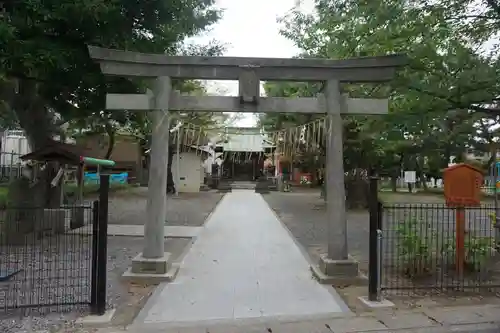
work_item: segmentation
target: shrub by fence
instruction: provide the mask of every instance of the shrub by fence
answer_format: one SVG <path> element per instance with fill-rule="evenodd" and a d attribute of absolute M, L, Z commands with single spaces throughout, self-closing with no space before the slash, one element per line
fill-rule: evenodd
<path fill-rule="evenodd" d="M 490 205 L 483 205 L 479 207 L 469 207 L 465 209 L 466 226 L 464 250 L 465 254 L 464 272 L 458 272 L 456 265 L 456 210 L 447 206 L 443 204 L 389 204 L 379 205 L 380 209 L 379 216 L 383 239 L 381 249 L 381 290 L 386 293 L 424 294 L 450 292 L 495 292 L 500 291 L 500 255 L 496 246 L 495 235 L 497 230 L 494 226 L 494 207 Z"/>

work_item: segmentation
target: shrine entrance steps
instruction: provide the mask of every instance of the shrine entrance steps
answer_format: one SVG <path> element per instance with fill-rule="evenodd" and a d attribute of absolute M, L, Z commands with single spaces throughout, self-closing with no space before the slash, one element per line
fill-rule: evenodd
<path fill-rule="evenodd" d="M 256 186 L 256 182 L 248 181 L 233 181 L 230 185 L 233 190 L 245 190 L 243 189 L 250 190 L 254 190 Z"/>

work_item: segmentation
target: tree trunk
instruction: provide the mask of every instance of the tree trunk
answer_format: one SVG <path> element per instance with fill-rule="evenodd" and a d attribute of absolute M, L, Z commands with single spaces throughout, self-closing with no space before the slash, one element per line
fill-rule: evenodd
<path fill-rule="evenodd" d="M 361 209 L 368 208 L 369 183 L 367 175 L 367 171 L 363 169 L 354 169 L 349 172 L 345 179 L 346 195 L 346 209 Z"/>
<path fill-rule="evenodd" d="M 447 145 L 444 151 L 443 156 L 443 157 L 441 161 L 441 167 L 442 169 L 446 169 L 448 166 L 451 156 L 451 151 L 449 147 Z"/>
<path fill-rule="evenodd" d="M 30 147 L 34 151 L 43 147 L 52 141 L 52 127 L 48 112 L 43 101 L 39 97 L 37 93 L 37 86 L 36 82 L 28 80 L 20 80 L 18 83 L 18 91 L 13 100 L 12 104 L 20 123 L 28 139 Z M 47 163 L 47 167 L 42 171 L 37 174 L 39 185 L 33 187 L 33 193 L 35 205 L 50 208 L 60 208 L 61 186 L 52 187 L 51 182 L 54 177 L 57 173 L 59 167 L 59 163 Z"/>
<path fill-rule="evenodd" d="M 174 193 L 176 192 L 175 187 L 176 185 L 173 178 L 172 169 L 172 165 L 174 153 L 173 145 L 169 148 L 169 152 L 167 166 L 167 190 L 166 188 L 167 193 Z M 179 172 L 179 170 L 176 171 Z"/>
<path fill-rule="evenodd" d="M 391 178 L 391 186 L 392 192 L 397 192 L 397 182 L 398 176 L 392 175 Z"/>
<path fill-rule="evenodd" d="M 110 159 L 111 156 L 114 148 L 115 142 L 115 131 L 111 125 L 107 122 L 105 126 L 106 132 L 108 136 L 108 146 L 107 151 L 104 158 L 106 159 Z"/>
<path fill-rule="evenodd" d="M 426 191 L 428 190 L 427 180 L 427 177 L 425 176 L 423 177 L 422 178 L 422 186 L 425 192 Z"/>

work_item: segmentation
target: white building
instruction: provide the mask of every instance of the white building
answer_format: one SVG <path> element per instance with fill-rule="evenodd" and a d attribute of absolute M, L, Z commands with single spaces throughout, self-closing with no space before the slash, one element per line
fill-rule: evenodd
<path fill-rule="evenodd" d="M 205 173 L 204 162 L 207 159 L 208 153 L 203 149 L 190 148 L 186 147 L 178 154 L 177 152 L 173 154 L 172 167 L 171 165 L 172 175 L 176 188 L 179 193 L 195 193 L 200 191 L 200 187 L 204 182 Z"/>

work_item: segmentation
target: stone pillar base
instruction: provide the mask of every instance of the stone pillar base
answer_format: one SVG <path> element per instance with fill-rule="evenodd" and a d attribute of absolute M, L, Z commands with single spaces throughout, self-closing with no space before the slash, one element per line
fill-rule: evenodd
<path fill-rule="evenodd" d="M 142 252 L 132 260 L 132 267 L 127 270 L 123 275 L 123 278 L 138 283 L 148 283 L 169 282 L 174 280 L 179 269 L 179 265 L 171 263 L 171 254 L 167 252 L 160 258 L 144 258 Z"/>
<path fill-rule="evenodd" d="M 337 260 L 329 259 L 327 254 L 321 255 L 319 264 L 311 266 L 311 269 L 314 277 L 322 284 L 329 284 L 342 286 L 349 285 L 366 285 L 368 281 L 366 277 L 359 272 L 359 262 L 350 257 L 345 260 Z"/>

